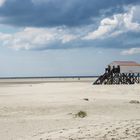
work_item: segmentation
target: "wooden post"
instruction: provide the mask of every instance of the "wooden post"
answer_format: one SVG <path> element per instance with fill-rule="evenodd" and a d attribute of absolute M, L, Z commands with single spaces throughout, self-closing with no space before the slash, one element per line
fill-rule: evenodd
<path fill-rule="evenodd" d="M 105 69 L 105 73 L 98 78 L 93 84 L 131 84 L 140 83 L 140 73 L 120 73 L 120 68 L 119 66 L 116 68 L 113 66 L 112 70 L 108 65 L 108 68 Z"/>

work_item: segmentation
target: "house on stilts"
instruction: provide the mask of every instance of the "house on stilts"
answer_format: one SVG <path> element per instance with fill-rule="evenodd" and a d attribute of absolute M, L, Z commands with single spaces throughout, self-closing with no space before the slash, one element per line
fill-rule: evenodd
<path fill-rule="evenodd" d="M 105 73 L 103 75 L 99 76 L 97 80 L 93 83 L 94 85 L 103 84 L 131 84 L 140 83 L 140 64 L 137 63 L 133 61 L 113 61 L 113 62 L 109 64 L 107 68 L 105 69 Z"/>

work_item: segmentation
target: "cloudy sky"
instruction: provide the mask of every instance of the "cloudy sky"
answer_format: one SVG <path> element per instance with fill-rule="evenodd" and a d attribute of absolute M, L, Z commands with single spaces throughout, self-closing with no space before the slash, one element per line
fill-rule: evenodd
<path fill-rule="evenodd" d="M 132 60 L 140 63 L 140 0 L 0 0 L 0 77 L 13 76 L 61 76 L 84 75 L 97 75 L 103 72 L 106 65 L 112 61 L 117 60 Z"/>

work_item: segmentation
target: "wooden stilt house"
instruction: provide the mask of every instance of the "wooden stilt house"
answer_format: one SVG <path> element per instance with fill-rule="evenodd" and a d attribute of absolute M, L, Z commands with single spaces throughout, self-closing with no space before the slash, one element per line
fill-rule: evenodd
<path fill-rule="evenodd" d="M 140 83 L 140 64 L 137 63 L 133 61 L 113 61 L 113 62 L 109 64 L 107 68 L 105 69 L 105 73 L 102 75 L 98 77 L 98 79 L 92 84 L 131 84 Z"/>

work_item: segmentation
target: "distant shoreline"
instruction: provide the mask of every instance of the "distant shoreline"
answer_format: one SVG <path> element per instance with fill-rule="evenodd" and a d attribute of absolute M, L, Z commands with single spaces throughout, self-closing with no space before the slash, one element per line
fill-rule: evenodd
<path fill-rule="evenodd" d="M 11 84 L 33 84 L 48 83 L 61 83 L 65 82 L 63 83 L 68 82 L 93 82 L 95 78 L 96 79 L 98 77 L 94 76 L 62 76 L 64 77 L 58 76 L 60 77 L 6 77 L 2 78 L 1 76 L 0 81 L 0 85 Z"/>
<path fill-rule="evenodd" d="M 78 78 L 96 78 L 99 76 L 53 76 L 41 77 L 37 76 L 39 77 L 0 77 L 0 79 L 56 79 L 56 78 L 58 79 L 61 78 L 59 79 L 64 78 L 75 78 L 73 79 Z"/>

